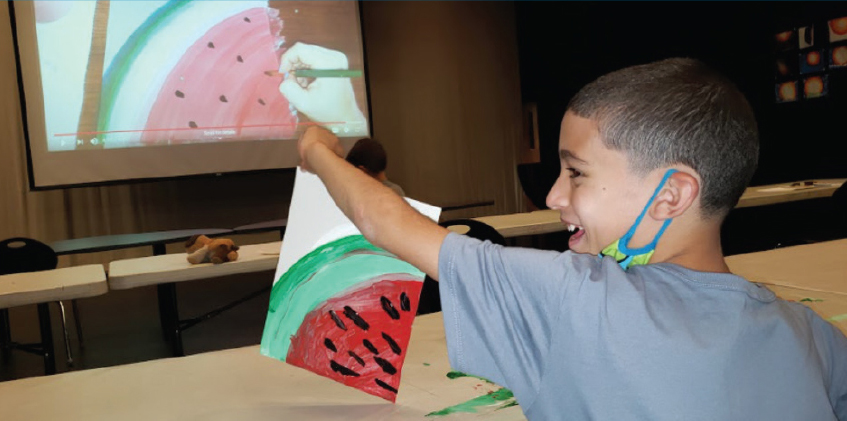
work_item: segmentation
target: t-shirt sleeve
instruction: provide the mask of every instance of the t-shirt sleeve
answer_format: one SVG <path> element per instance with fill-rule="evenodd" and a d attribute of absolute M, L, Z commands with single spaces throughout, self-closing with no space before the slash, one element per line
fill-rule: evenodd
<path fill-rule="evenodd" d="M 552 333 L 562 310 L 562 301 L 569 282 L 565 282 L 571 267 L 571 253 L 504 247 L 450 232 L 441 246 L 439 257 L 439 276 L 440 292 L 450 363 L 454 369 L 487 378 L 511 389 L 522 405 L 528 405 L 538 390 L 552 338 Z"/>
<path fill-rule="evenodd" d="M 819 351 L 823 352 L 822 358 L 825 363 L 829 376 L 828 388 L 833 410 L 837 418 L 842 421 L 847 421 L 847 338 L 838 328 L 819 317 L 813 317 L 813 326 Z M 809 313 L 813 311 L 808 308 Z"/>

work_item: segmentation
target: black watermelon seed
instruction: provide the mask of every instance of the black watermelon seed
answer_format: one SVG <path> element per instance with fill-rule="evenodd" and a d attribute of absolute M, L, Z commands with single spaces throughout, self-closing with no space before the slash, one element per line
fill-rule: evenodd
<path fill-rule="evenodd" d="M 222 94 L 219 98 L 220 101 L 225 103 L 228 102 L 227 98 L 223 95 Z"/>
<path fill-rule="evenodd" d="M 243 20 L 248 23 L 252 22 L 251 21 L 248 17 L 244 17 Z"/>
<path fill-rule="evenodd" d="M 364 367 L 365 365 L 365 361 L 355 353 L 352 351 L 348 351 L 348 355 L 349 355 L 353 358 L 361 365 Z"/>
<path fill-rule="evenodd" d="M 176 89 L 175 94 L 178 98 L 183 98 L 185 97 L 184 93 Z"/>
<path fill-rule="evenodd" d="M 391 392 L 396 394 L 398 391 L 394 388 L 382 381 L 378 379 L 375 379 L 376 384 L 381 387 Z"/>
<path fill-rule="evenodd" d="M 241 55 L 238 55 L 237 57 L 237 61 L 243 63 L 243 59 Z"/>
<path fill-rule="evenodd" d="M 337 352 L 337 349 L 333 342 L 328 338 L 325 338 L 324 343 L 324 344 L 326 347 L 334 352 Z"/>
<path fill-rule="evenodd" d="M 193 121 L 189 121 L 189 123 L 188 124 L 190 128 L 196 128 L 198 127 L 196 123 Z"/>
<path fill-rule="evenodd" d="M 343 375 L 348 376 L 352 376 L 356 377 L 360 376 L 360 374 L 350 369 L 339 364 L 333 360 L 331 360 L 330 365 L 332 370 Z"/>
<path fill-rule="evenodd" d="M 209 42 L 207 45 L 208 48 L 215 48 L 215 46 L 213 42 Z"/>
<path fill-rule="evenodd" d="M 264 100 L 260 98 L 259 100 L 258 98 L 258 102 L 263 106 L 267 104 L 263 101 Z"/>
<path fill-rule="evenodd" d="M 382 306 L 384 310 L 392 319 L 396 320 L 400 318 L 400 314 L 399 313 L 388 298 L 383 295 L 380 299 Z"/>
<path fill-rule="evenodd" d="M 378 354 L 379 352 L 376 348 L 369 340 L 365 339 L 363 341 L 363 345 L 374 354 Z"/>
<path fill-rule="evenodd" d="M 395 354 L 400 355 L 402 350 L 401 349 L 394 339 L 387 334 L 383 332 L 381 335 L 382 335 L 383 339 L 385 339 L 391 349 Z"/>
<path fill-rule="evenodd" d="M 397 373 L 397 370 L 391 363 L 384 359 L 377 356 L 375 356 L 374 359 L 379 366 L 381 367 L 384 372 L 390 375 L 393 375 Z"/>
<path fill-rule="evenodd" d="M 344 306 L 344 315 L 348 318 L 353 321 L 355 325 L 362 329 L 367 331 L 370 327 L 368 323 L 362 318 L 358 314 L 358 313 L 349 306 Z"/>
<path fill-rule="evenodd" d="M 347 328 L 343 321 L 333 312 L 335 311 L 330 310 L 329 313 L 330 316 L 338 327 L 343 330 L 347 331 Z"/>
<path fill-rule="evenodd" d="M 400 296 L 400 305 L 402 310 L 405 311 L 410 311 L 411 306 L 410 305 L 410 301 L 408 296 L 404 291 Z"/>

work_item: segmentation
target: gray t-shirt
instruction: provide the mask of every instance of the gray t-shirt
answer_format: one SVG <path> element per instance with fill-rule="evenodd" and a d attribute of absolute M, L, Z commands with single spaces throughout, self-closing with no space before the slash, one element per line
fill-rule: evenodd
<path fill-rule="evenodd" d="M 623 271 L 613 259 L 589 255 L 503 247 L 450 233 L 442 245 L 439 258 L 440 291 L 450 362 L 454 369 L 487 378 L 511 389 L 529 420 L 847 420 L 847 337 L 804 305 L 777 300 L 770 290 L 734 275 L 692 271 L 673 264 L 650 264 Z"/>

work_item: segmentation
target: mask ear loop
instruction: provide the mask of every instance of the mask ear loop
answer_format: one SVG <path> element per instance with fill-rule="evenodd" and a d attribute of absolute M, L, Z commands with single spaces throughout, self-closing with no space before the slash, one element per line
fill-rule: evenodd
<path fill-rule="evenodd" d="M 619 250 L 630 257 L 626 258 L 631 260 L 633 256 L 650 252 L 655 248 L 660 238 L 673 219 L 666 219 L 658 232 L 650 243 L 642 247 L 635 249 L 631 249 L 627 246 L 634 235 L 637 228 L 640 224 L 647 211 L 671 175 L 678 171 L 674 169 L 669 169 L 665 174 L 649 200 L 634 223 L 621 239 L 619 243 Z"/>

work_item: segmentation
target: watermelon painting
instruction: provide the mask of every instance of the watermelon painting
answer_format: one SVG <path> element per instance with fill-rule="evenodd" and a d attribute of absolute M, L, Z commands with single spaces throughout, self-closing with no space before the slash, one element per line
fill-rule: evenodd
<path fill-rule="evenodd" d="M 263 72 L 279 68 L 279 56 L 284 52 L 284 37 L 280 34 L 283 24 L 276 9 L 267 7 L 267 2 L 169 1 L 151 14 L 125 40 L 104 72 L 97 128 L 106 147 L 160 145 L 242 139 L 249 140 L 282 139 L 293 137 L 298 119 L 288 102 L 278 91 L 279 79 L 268 76 Z"/>
<path fill-rule="evenodd" d="M 288 219 L 288 225 L 282 245 L 260 348 L 262 354 L 312 372 L 395 403 L 400 389 L 400 380 L 425 274 L 415 267 L 367 241 L 337 207 L 319 178 L 313 174 L 297 171 Z M 417 210 L 433 220 L 438 220 L 441 209 L 409 199 L 405 199 Z"/>
<path fill-rule="evenodd" d="M 404 361 L 424 276 L 419 270 L 370 244 L 360 235 L 352 235 L 327 243 L 307 255 L 291 267 L 273 287 L 261 349 L 263 354 L 279 359 L 393 402 L 396 398 L 402 366 Z"/>

